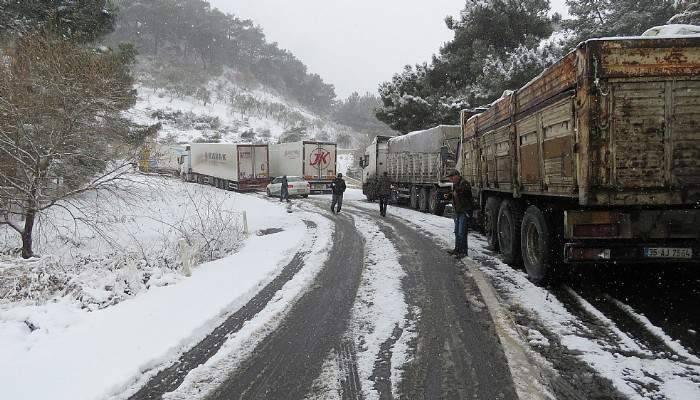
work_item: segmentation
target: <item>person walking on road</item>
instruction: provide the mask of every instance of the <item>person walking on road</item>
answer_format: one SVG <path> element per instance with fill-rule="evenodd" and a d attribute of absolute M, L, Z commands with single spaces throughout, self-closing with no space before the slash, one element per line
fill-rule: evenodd
<path fill-rule="evenodd" d="M 473 199 L 470 184 L 461 177 L 460 173 L 456 170 L 452 170 L 448 175 L 449 180 L 452 182 L 453 186 L 452 198 L 454 211 L 455 235 L 455 249 L 448 252 L 458 258 L 466 257 L 468 253 L 468 228 L 469 220 L 471 216 L 473 208 Z"/>
<path fill-rule="evenodd" d="M 281 184 L 280 197 L 280 202 L 286 201 L 289 202 L 288 181 L 286 174 L 282 178 Z"/>
<path fill-rule="evenodd" d="M 343 178 L 342 173 L 339 173 L 336 179 L 331 183 L 332 193 L 333 193 L 332 198 L 331 211 L 334 213 L 340 213 L 342 206 L 343 200 L 343 196 L 346 189 L 346 184 Z M 336 209 L 336 204 L 337 206 L 337 212 Z"/>
<path fill-rule="evenodd" d="M 388 173 L 384 172 L 377 182 L 377 187 L 380 209 L 380 214 L 382 217 L 386 217 L 388 201 L 391 195 L 391 182 L 388 177 Z"/>

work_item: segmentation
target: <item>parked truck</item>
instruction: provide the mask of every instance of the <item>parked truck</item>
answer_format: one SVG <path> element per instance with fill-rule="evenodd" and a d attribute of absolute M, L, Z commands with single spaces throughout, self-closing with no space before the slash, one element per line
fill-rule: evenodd
<path fill-rule="evenodd" d="M 141 153 L 141 158 L 139 161 L 139 168 L 142 172 L 146 172 L 173 175 L 178 175 L 180 171 L 180 160 L 185 151 L 185 146 L 174 144 L 163 144 L 151 141 L 145 144 Z"/>
<path fill-rule="evenodd" d="M 617 263 L 699 262 L 700 257 L 700 40 L 698 36 L 682 38 L 618 38 L 589 40 L 520 89 L 496 102 L 486 111 L 477 115 L 464 111 L 462 115 L 463 143 L 462 175 L 470 183 L 478 206 L 474 216 L 482 222 L 489 244 L 501 253 L 507 263 L 524 265 L 531 280 L 538 283 L 548 279 L 555 266 L 582 262 Z"/>
<path fill-rule="evenodd" d="M 396 201 L 407 202 L 414 209 L 439 215 L 443 214 L 446 206 L 451 200 L 451 192 L 452 184 L 444 179 L 448 171 L 456 167 L 462 133 L 460 126 L 450 126 L 444 125 L 395 137 L 377 136 L 361 160 L 363 171 L 363 192 L 370 201 L 376 198 L 376 181 L 386 171 L 395 191 Z"/>
<path fill-rule="evenodd" d="M 212 185 L 222 189 L 242 191 L 264 189 L 269 182 L 268 145 L 207 143 L 194 143 L 186 146 L 186 152 L 181 158 L 182 171 L 181 175 L 186 181 Z"/>
<path fill-rule="evenodd" d="M 336 176 L 337 156 L 337 144 L 328 142 L 301 141 L 297 142 L 274 144 L 269 145 L 270 153 L 270 176 L 274 178 L 285 175 L 302 177 L 311 184 L 311 192 L 331 192 L 330 185 Z"/>

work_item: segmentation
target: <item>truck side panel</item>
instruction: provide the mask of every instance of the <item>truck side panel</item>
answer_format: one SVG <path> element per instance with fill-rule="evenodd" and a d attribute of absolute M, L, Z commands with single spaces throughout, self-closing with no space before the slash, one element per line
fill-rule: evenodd
<path fill-rule="evenodd" d="M 234 181 L 238 181 L 238 154 L 237 145 L 233 144 L 214 144 L 194 143 L 190 145 L 191 153 L 191 159 L 190 159 L 192 171 L 195 174 Z"/>
<path fill-rule="evenodd" d="M 304 176 L 304 171 L 303 167 L 304 163 L 304 151 L 302 142 L 295 142 L 291 143 L 269 144 L 270 160 L 270 177 L 277 177 L 285 175 L 290 176 Z"/>
<path fill-rule="evenodd" d="M 565 195 L 572 195 L 576 193 L 574 174 L 575 169 L 574 160 L 574 119 L 575 121 L 573 99 L 567 98 L 543 110 L 540 117 L 543 170 L 541 175 L 545 177 L 544 188 L 549 193 Z"/>

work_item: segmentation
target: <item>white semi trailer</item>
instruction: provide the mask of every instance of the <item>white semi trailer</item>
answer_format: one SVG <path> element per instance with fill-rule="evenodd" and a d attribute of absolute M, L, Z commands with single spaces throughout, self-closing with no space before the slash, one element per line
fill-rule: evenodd
<path fill-rule="evenodd" d="M 378 136 L 368 148 L 360 163 L 363 170 L 363 192 L 370 201 L 376 198 L 375 181 L 386 171 L 396 191 L 397 201 L 407 201 L 412 208 L 442 216 L 446 205 L 451 201 L 451 192 L 452 184 L 442 179 L 450 169 L 456 168 L 461 140 L 461 127 L 442 125 L 427 130 L 414 132 L 401 136 L 394 137 Z"/>
<path fill-rule="evenodd" d="M 186 153 L 181 160 L 182 169 L 181 176 L 187 181 L 213 185 L 220 188 L 239 191 L 264 189 L 269 182 L 269 162 L 268 145 L 207 143 L 193 143 L 186 147 Z"/>
<path fill-rule="evenodd" d="M 311 192 L 329 192 L 331 183 L 336 176 L 337 168 L 337 144 L 328 142 L 304 141 L 275 144 L 269 145 L 270 153 L 270 177 L 277 177 L 285 175 L 302 177 L 311 184 Z"/>

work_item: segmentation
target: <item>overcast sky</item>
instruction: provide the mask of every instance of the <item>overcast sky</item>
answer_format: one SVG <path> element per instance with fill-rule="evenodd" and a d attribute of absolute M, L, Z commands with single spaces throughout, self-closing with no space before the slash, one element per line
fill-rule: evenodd
<path fill-rule="evenodd" d="M 451 32 L 445 27 L 444 18 L 448 15 L 458 15 L 466 0 L 210 0 L 211 4 L 222 11 L 253 20 L 262 27 L 269 41 L 277 41 L 281 47 L 291 51 L 306 64 L 311 72 L 317 73 L 328 83 L 333 84 L 339 97 L 345 97 L 354 91 L 376 93 L 379 83 L 388 80 L 405 65 L 428 61 L 441 45 L 452 38 Z M 566 10 L 563 0 L 551 0 L 554 10 L 561 12 Z"/>

